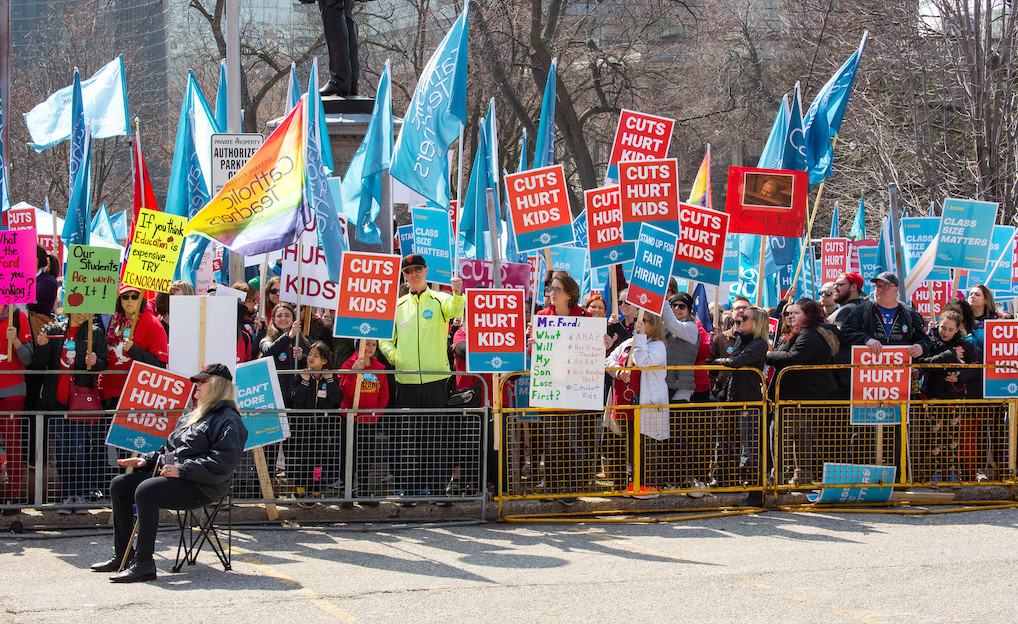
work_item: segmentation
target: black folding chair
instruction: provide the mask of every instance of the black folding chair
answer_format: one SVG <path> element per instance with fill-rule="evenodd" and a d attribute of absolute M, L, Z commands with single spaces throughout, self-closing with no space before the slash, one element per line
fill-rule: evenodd
<path fill-rule="evenodd" d="M 211 547 L 224 567 L 224 571 L 230 571 L 232 567 L 232 518 L 230 510 L 232 506 L 232 490 L 216 502 L 202 507 L 186 510 L 177 510 L 177 519 L 180 530 L 176 560 L 172 570 L 175 574 L 180 571 L 184 564 L 195 565 L 198 554 L 206 543 Z M 225 549 L 220 539 L 216 522 L 219 514 L 224 508 L 227 516 L 226 530 L 227 534 L 227 543 Z"/>

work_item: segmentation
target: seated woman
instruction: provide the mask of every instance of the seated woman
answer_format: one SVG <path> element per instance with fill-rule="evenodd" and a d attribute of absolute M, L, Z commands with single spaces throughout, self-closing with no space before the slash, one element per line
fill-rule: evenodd
<path fill-rule="evenodd" d="M 98 572 L 115 572 L 109 579 L 114 582 L 132 582 L 156 580 L 156 568 L 153 556 L 160 509 L 194 509 L 218 500 L 228 492 L 248 436 L 234 400 L 235 390 L 229 369 L 224 364 L 211 364 L 193 377 L 195 407 L 193 411 L 180 417 L 167 442 L 168 453 L 161 458 L 158 453 L 117 460 L 121 466 L 134 468 L 135 472 L 116 476 L 111 482 L 115 544 L 115 555 L 110 560 L 92 565 L 91 570 Z M 137 550 L 129 543 L 132 531 L 132 504 L 137 508 Z M 123 562 L 133 560 L 133 564 L 117 573 Z"/>

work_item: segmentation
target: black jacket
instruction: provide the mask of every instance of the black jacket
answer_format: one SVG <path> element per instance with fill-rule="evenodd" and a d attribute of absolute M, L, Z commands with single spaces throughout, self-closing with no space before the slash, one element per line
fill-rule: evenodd
<path fill-rule="evenodd" d="M 830 365 L 833 360 L 831 347 L 816 328 L 803 328 L 791 338 L 780 343 L 774 351 L 769 352 L 766 356 L 767 363 L 775 368 L 775 380 L 782 369 L 797 365 Z M 793 370 L 780 378 L 781 399 L 819 399 L 828 398 L 834 388 L 831 370 L 827 369 Z"/>
<path fill-rule="evenodd" d="M 979 369 L 969 369 L 961 368 L 954 370 L 938 367 L 923 370 L 922 392 L 929 399 L 940 399 L 967 398 L 970 394 L 966 385 L 979 382 Z M 932 347 L 930 353 L 916 359 L 917 363 L 938 364 L 979 364 L 975 345 L 962 337 L 959 331 L 950 342 L 944 342 L 935 328 L 930 333 Z M 945 380 L 949 372 L 957 372 L 958 382 L 949 382 Z M 961 347 L 963 351 L 963 361 L 959 362 L 954 347 Z"/>
<path fill-rule="evenodd" d="M 301 375 L 297 374 L 292 377 L 290 392 L 290 398 L 293 409 L 309 409 L 320 410 L 313 414 L 307 413 L 295 414 L 295 416 L 306 418 L 310 417 L 327 416 L 329 411 L 333 411 L 341 407 L 342 395 L 337 378 L 333 375 L 326 379 L 319 375 L 312 374 L 308 380 L 303 379 Z M 319 392 L 325 395 L 319 397 Z"/>
<path fill-rule="evenodd" d="M 843 346 L 864 345 L 869 339 L 876 339 L 886 346 L 895 346 L 919 344 L 922 348 L 924 356 L 930 352 L 931 344 L 929 338 L 923 331 L 924 321 L 916 311 L 899 302 L 890 334 L 886 333 L 878 305 L 872 301 L 864 301 L 854 309 L 841 329 Z"/>
<path fill-rule="evenodd" d="M 249 434 L 233 401 L 219 401 L 199 422 L 188 426 L 183 425 L 191 414 L 181 416 L 174 431 L 169 435 L 166 449 L 176 454 L 176 461 L 181 479 L 194 483 L 209 500 L 217 500 L 227 493 L 240 460 Z M 156 456 L 152 454 L 145 458 L 150 463 L 156 460 Z"/>
<path fill-rule="evenodd" d="M 737 333 L 736 340 L 730 357 L 716 359 L 715 364 L 736 368 L 751 367 L 762 371 L 766 363 L 766 356 L 768 349 L 768 340 L 763 338 L 756 339 L 750 334 Z M 762 401 L 762 391 L 761 376 L 755 372 L 747 371 L 733 371 L 720 390 L 718 399 L 722 401 L 734 402 L 743 401 Z"/>
<path fill-rule="evenodd" d="M 50 323 L 42 327 L 40 331 L 50 338 L 48 343 L 42 346 L 36 345 L 33 357 L 33 366 L 40 370 L 61 371 L 60 362 L 69 321 Z M 106 332 L 99 315 L 93 315 L 93 331 L 91 350 L 97 355 L 96 363 L 90 370 L 94 372 L 104 371 L 107 367 L 108 353 L 106 346 Z M 60 378 L 59 374 L 45 375 L 38 409 L 46 411 L 66 408 L 58 403 L 57 392 Z M 77 371 L 87 371 L 85 360 L 88 349 L 85 348 L 88 334 L 88 324 L 83 324 L 77 328 L 73 339 L 76 345 L 73 369 Z M 74 375 L 73 382 L 80 387 L 95 387 L 97 376 L 87 373 Z"/>

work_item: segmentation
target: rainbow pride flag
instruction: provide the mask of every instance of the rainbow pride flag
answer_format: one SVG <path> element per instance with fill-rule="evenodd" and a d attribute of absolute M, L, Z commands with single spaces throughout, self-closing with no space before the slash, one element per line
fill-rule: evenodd
<path fill-rule="evenodd" d="M 710 173 L 710 157 L 711 151 L 710 144 L 708 144 L 706 153 L 697 174 L 687 202 L 689 204 L 701 206 L 712 210 L 712 203 Z"/>
<path fill-rule="evenodd" d="M 281 249 L 295 242 L 304 226 L 302 204 L 304 169 L 304 106 L 296 106 L 244 166 L 185 226 L 184 235 L 200 235 L 219 242 L 232 251 L 244 255 L 252 255 Z"/>

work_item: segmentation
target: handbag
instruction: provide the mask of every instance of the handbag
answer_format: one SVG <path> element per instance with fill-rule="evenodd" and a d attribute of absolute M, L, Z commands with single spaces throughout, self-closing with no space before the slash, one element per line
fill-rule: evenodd
<path fill-rule="evenodd" d="M 68 420 L 98 422 L 101 417 L 101 394 L 98 388 L 92 387 L 79 386 L 72 381 L 69 389 L 68 408 Z"/>

